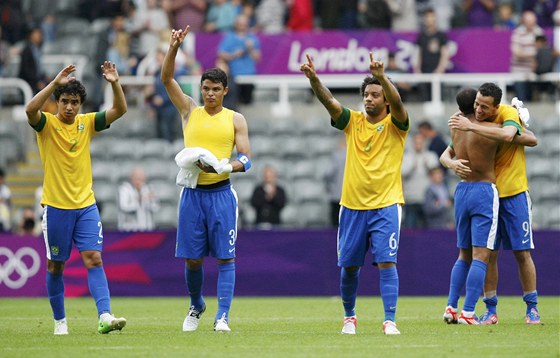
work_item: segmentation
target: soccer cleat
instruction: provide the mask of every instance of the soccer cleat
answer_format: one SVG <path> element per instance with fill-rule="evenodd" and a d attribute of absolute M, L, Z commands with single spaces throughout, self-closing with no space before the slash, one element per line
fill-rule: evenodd
<path fill-rule="evenodd" d="M 400 331 L 398 330 L 395 322 L 388 320 L 386 320 L 383 324 L 383 330 L 385 335 L 400 335 Z"/>
<path fill-rule="evenodd" d="M 352 316 L 350 317 L 345 317 L 343 323 L 343 327 L 341 333 L 344 334 L 356 334 L 357 320 L 356 316 Z"/>
<path fill-rule="evenodd" d="M 201 315 L 205 312 L 206 308 L 205 304 L 200 311 L 196 310 L 194 306 L 191 306 L 187 315 L 183 323 L 183 331 L 186 332 L 191 331 L 195 331 L 198 327 L 200 320 Z"/>
<path fill-rule="evenodd" d="M 54 321 L 54 335 L 68 335 L 68 327 L 67 322 L 65 318 L 62 318 L 64 319 Z"/>
<path fill-rule="evenodd" d="M 540 315 L 537 310 L 536 308 L 531 308 L 531 309 L 527 315 L 526 316 L 526 323 L 529 324 L 539 325 L 542 324 L 540 320 Z"/>
<path fill-rule="evenodd" d="M 443 318 L 444 321 L 448 324 L 457 324 L 458 317 L 457 314 L 457 309 L 452 307 L 453 306 L 447 306 L 444 313 Z"/>
<path fill-rule="evenodd" d="M 478 325 L 480 324 L 478 320 L 478 318 L 474 312 L 471 314 L 466 314 L 465 311 L 462 311 L 457 321 L 459 324 L 474 325 Z"/>
<path fill-rule="evenodd" d="M 117 330 L 122 330 L 125 326 L 127 322 L 125 318 L 116 318 L 113 314 L 105 313 L 100 316 L 99 323 L 98 332 L 102 334 L 106 334 L 112 331 Z"/>
<path fill-rule="evenodd" d="M 498 319 L 497 314 L 493 314 L 491 313 L 487 310 L 479 320 L 479 323 L 482 325 L 487 325 L 498 324 Z"/>
<path fill-rule="evenodd" d="M 226 314 L 224 313 L 221 318 L 215 321 L 214 324 L 214 331 L 223 332 L 230 332 L 231 330 L 228 325 L 228 322 L 226 318 Z"/>

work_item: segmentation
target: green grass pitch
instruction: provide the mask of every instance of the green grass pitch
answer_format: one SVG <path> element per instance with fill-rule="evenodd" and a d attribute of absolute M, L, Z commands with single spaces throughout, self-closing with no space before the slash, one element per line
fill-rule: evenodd
<path fill-rule="evenodd" d="M 525 306 L 520 297 L 499 297 L 499 324 L 494 326 L 446 325 L 441 318 L 446 302 L 446 297 L 399 297 L 397 321 L 401 336 L 384 336 L 381 329 L 383 314 L 379 297 L 357 297 L 358 329 L 356 336 L 341 335 L 342 307 L 339 297 L 235 297 L 230 316 L 231 333 L 216 333 L 212 328 L 216 305 L 215 297 L 206 297 L 207 309 L 196 332 L 182 333 L 182 322 L 187 311 L 188 298 L 166 298 L 160 297 L 138 298 L 113 297 L 112 304 L 114 314 L 128 318 L 128 323 L 123 331 L 102 335 L 98 334 L 95 307 L 92 298 L 66 299 L 66 308 L 70 335 L 54 337 L 50 306 L 47 298 L 27 299 L 0 299 L 0 316 L 2 320 L 0 339 L 0 357 L 207 357 L 460 357 L 560 357 L 560 298 L 556 296 L 539 297 L 539 309 L 544 325 L 530 326 L 524 323 Z M 484 307 L 479 300 L 476 313 L 482 313 Z"/>

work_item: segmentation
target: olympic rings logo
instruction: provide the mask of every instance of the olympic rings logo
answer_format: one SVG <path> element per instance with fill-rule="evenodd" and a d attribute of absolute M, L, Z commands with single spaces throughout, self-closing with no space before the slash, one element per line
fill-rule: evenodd
<path fill-rule="evenodd" d="M 32 247 L 23 247 L 19 249 L 14 253 L 8 248 L 4 247 L 0 247 L 0 285 L 4 284 L 11 289 L 19 289 L 27 283 L 28 279 L 34 276 L 39 270 L 41 262 L 39 255 Z M 30 268 L 23 260 L 26 255 L 30 257 L 32 262 Z M 18 278 L 14 279 L 10 277 L 14 272 L 18 274 Z M 7 258 L 6 262 L 2 263 L 1 264 L 3 256 Z"/>

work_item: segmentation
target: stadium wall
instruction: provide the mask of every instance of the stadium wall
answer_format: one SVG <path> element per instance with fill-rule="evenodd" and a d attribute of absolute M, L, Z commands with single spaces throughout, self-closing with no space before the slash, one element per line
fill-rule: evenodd
<path fill-rule="evenodd" d="M 336 259 L 336 230 L 330 229 L 309 230 L 240 231 L 238 236 L 236 265 L 237 271 L 235 294 L 239 296 L 306 296 L 319 295 L 334 296 L 339 294 L 339 272 Z M 182 260 L 174 258 L 176 232 L 171 230 L 145 233 L 106 232 L 103 257 L 112 296 L 183 296 L 187 294 L 183 271 L 184 265 Z M 450 271 L 458 253 L 455 243 L 455 233 L 449 230 L 425 231 L 402 230 L 398 257 L 399 263 L 400 295 L 447 295 Z M 43 238 L 0 235 L 0 297 L 23 297 L 46 296 L 45 281 L 46 260 Z M 540 295 L 560 295 L 560 266 L 557 259 L 560 253 L 560 231 L 535 231 L 534 236 L 536 249 L 533 256 L 537 268 L 538 290 Z M 75 250 L 65 265 L 65 296 L 88 296 L 87 272 L 82 263 L 79 253 Z M 521 295 L 521 288 L 518 280 L 517 265 L 510 251 L 501 254 L 499 291 L 500 295 Z M 367 255 L 362 273 L 359 294 L 364 295 L 379 295 L 379 282 L 377 269 L 370 265 L 371 256 Z M 215 261 L 209 258 L 205 264 L 205 280 L 204 295 L 215 296 L 217 271 Z"/>

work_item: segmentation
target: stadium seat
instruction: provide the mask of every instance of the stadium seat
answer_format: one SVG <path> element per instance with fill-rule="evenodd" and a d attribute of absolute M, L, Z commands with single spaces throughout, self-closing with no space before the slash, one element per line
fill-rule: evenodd
<path fill-rule="evenodd" d="M 157 229 L 163 229 L 174 228 L 177 226 L 178 218 L 178 206 L 162 205 L 159 210 L 154 213 L 154 219 Z"/>
<path fill-rule="evenodd" d="M 99 204 L 100 210 L 101 218 L 104 229 L 116 229 L 118 221 L 118 212 L 119 214 L 118 208 L 115 202 L 101 202 L 101 200 Z"/>
<path fill-rule="evenodd" d="M 304 225 L 306 227 L 324 227 L 328 225 L 329 218 L 328 206 L 321 202 L 304 202 L 298 206 L 298 216 L 303 219 Z"/>
<path fill-rule="evenodd" d="M 94 183 L 93 188 L 94 194 L 97 201 L 101 202 L 103 206 L 109 203 L 117 204 L 118 187 L 111 183 L 97 182 L 99 183 Z"/>
<path fill-rule="evenodd" d="M 96 160 L 92 160 L 92 174 L 94 186 L 95 184 L 102 182 L 105 184 L 111 184 L 115 185 L 116 181 L 115 171 L 115 167 L 113 163 L 109 161 Z"/>
<path fill-rule="evenodd" d="M 175 155 L 171 156 L 172 150 L 172 145 L 168 141 L 161 139 L 146 139 L 141 146 L 141 152 L 140 156 L 142 160 L 146 160 L 155 159 L 160 160 L 167 161 L 174 158 Z"/>
<path fill-rule="evenodd" d="M 165 205 L 177 206 L 179 201 L 181 191 L 181 187 L 177 186 L 174 182 L 167 180 L 155 180 L 147 183 L 152 189 L 163 207 Z"/>
<path fill-rule="evenodd" d="M 299 214 L 298 207 L 296 204 L 292 204 L 288 203 L 282 210 L 280 214 L 281 218 L 281 226 L 289 228 L 295 228 L 300 227 L 304 224 Z"/>
<path fill-rule="evenodd" d="M 326 190 L 323 184 L 315 180 L 305 179 L 299 180 L 293 180 L 294 202 L 298 203 L 313 202 L 325 203 L 326 199 Z"/>

